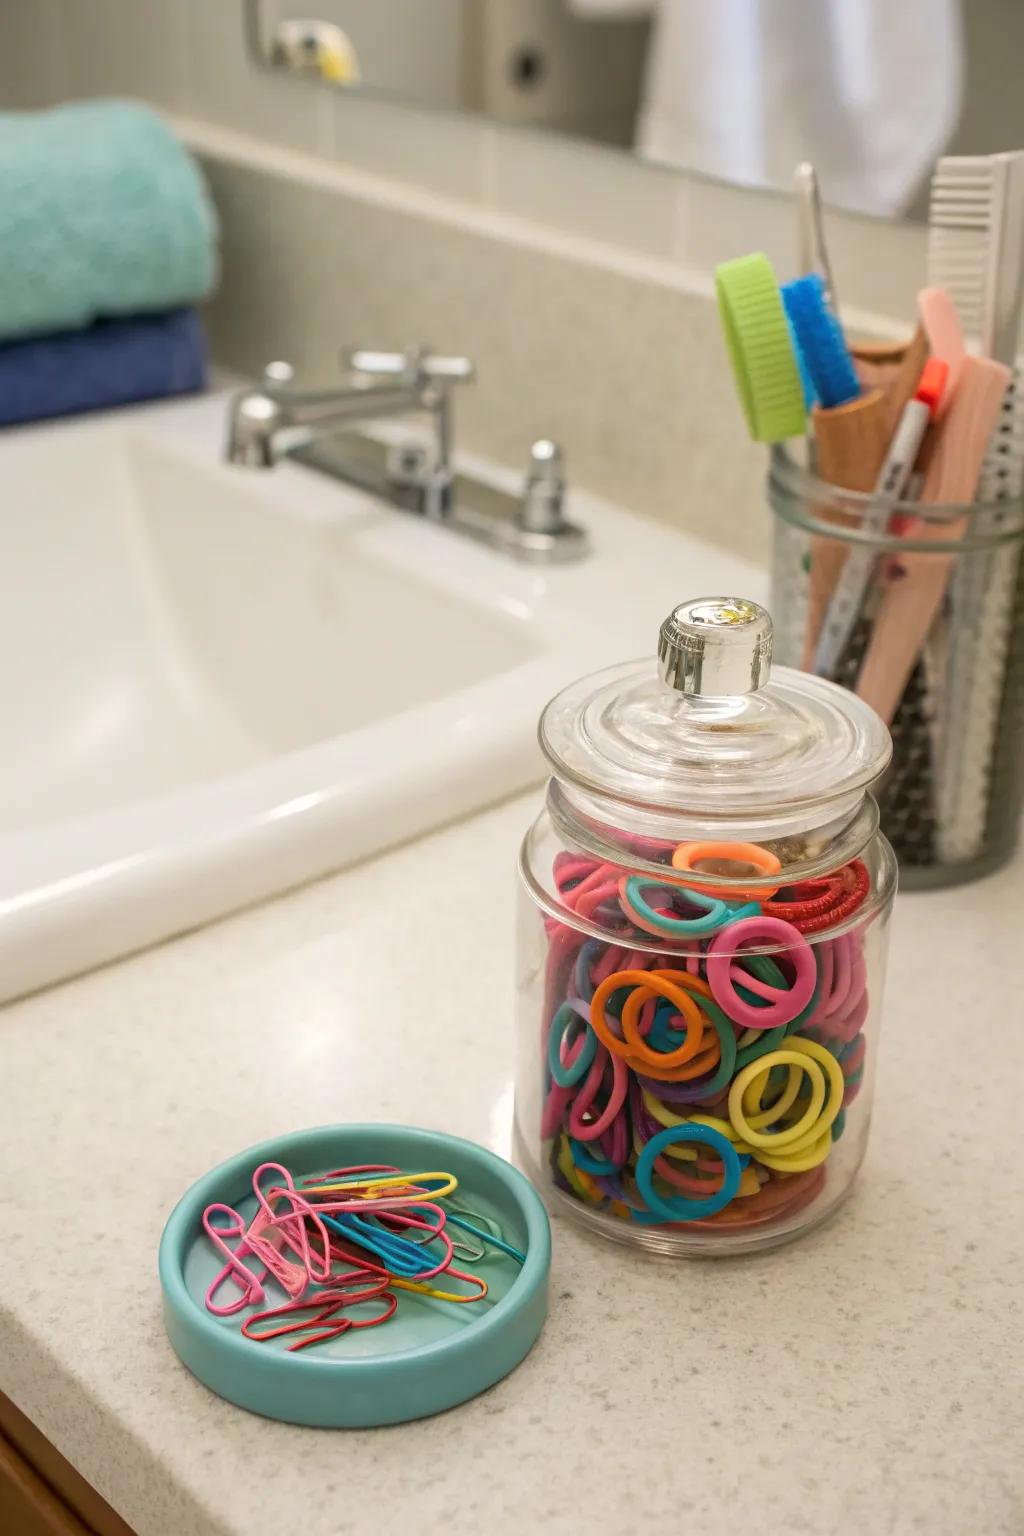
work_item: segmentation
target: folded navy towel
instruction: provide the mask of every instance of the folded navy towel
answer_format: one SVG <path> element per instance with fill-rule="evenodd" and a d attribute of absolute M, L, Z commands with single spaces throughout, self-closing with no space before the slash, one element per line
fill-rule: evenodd
<path fill-rule="evenodd" d="M 44 112 L 0 113 L 0 341 L 82 328 L 101 318 L 167 310 L 199 302 L 213 287 L 217 269 L 215 216 L 197 167 L 165 122 L 143 104 L 118 101 L 79 102 Z"/>
<path fill-rule="evenodd" d="M 206 353 L 204 337 L 198 317 L 192 309 L 179 309 L 166 314 L 98 322 L 87 329 L 0 345 L 0 425 L 9 425 L 196 391 L 205 383 Z"/>

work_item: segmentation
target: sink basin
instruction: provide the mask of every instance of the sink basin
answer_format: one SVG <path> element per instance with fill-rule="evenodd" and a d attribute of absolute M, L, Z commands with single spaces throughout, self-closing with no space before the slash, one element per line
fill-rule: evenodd
<path fill-rule="evenodd" d="M 695 590 L 738 585 L 757 596 L 764 577 L 724 554 L 581 498 L 572 510 L 593 532 L 596 555 L 575 567 L 538 571 L 410 517 L 296 464 L 252 473 L 219 462 L 226 400 L 210 398 L 4 434 L 0 440 L 0 861 L 0 999 L 14 996 L 354 861 L 525 786 L 542 775 L 534 741 L 535 717 L 548 696 L 576 674 L 650 648 L 664 609 Z"/>
<path fill-rule="evenodd" d="M 78 433 L 50 450 L 41 436 L 10 451 L 4 483 L 13 505 L 4 526 L 16 554 L 0 574 L 0 687 L 17 750 L 0 765 L 0 833 L 100 813 L 242 772 L 464 689 L 521 664 L 540 651 L 539 639 L 523 619 L 421 578 L 415 569 L 381 559 L 350 517 L 280 516 L 277 502 L 254 496 L 251 477 L 185 458 L 142 432 Z M 37 632 L 36 663 L 26 676 L 21 636 Z"/>

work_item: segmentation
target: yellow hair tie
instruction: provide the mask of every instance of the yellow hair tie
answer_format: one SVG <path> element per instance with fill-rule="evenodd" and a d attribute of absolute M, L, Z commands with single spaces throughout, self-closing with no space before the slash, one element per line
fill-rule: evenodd
<path fill-rule="evenodd" d="M 829 1155 L 832 1144 L 832 1127 L 828 1127 L 812 1142 L 808 1148 L 796 1154 L 786 1155 L 782 1153 L 775 1155 L 759 1149 L 754 1155 L 758 1162 L 769 1168 L 782 1174 L 789 1174 L 807 1171 L 822 1164 Z"/>
<path fill-rule="evenodd" d="M 755 1149 L 743 1140 L 729 1121 L 704 1113 L 696 1113 L 690 1116 L 680 1116 L 671 1111 L 645 1088 L 642 1093 L 645 1106 L 652 1117 L 665 1128 L 691 1123 L 715 1130 L 730 1140 L 739 1154 L 751 1154 Z M 681 1145 L 665 1147 L 665 1154 L 683 1161 L 695 1161 L 699 1155 L 699 1149 L 693 1145 Z M 639 1154 L 642 1144 L 636 1149 Z"/>
<path fill-rule="evenodd" d="M 728 1105 L 731 1123 L 755 1149 L 754 1155 L 767 1166 L 795 1172 L 816 1166 L 827 1156 L 831 1141 L 831 1126 L 841 1108 L 845 1085 L 841 1067 L 832 1053 L 818 1043 L 793 1035 L 784 1048 L 761 1057 L 739 1072 L 730 1090 Z M 768 1110 L 747 1116 L 748 1095 L 757 1103 L 770 1071 L 775 1065 L 787 1065 L 791 1070 L 785 1091 Z M 761 1126 L 777 1123 L 800 1098 L 801 1115 L 774 1132 L 765 1132 Z M 800 1073 L 805 1073 L 812 1088 L 806 1100 L 800 1093 Z M 828 1080 L 828 1104 L 824 1104 L 826 1076 Z M 762 1151 L 770 1152 L 771 1160 L 762 1155 Z"/>

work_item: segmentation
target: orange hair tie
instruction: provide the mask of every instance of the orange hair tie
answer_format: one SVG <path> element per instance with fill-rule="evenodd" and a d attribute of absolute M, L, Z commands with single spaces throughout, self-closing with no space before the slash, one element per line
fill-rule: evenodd
<path fill-rule="evenodd" d="M 716 1033 L 708 1043 L 704 1043 L 705 1018 L 691 994 L 711 998 L 711 989 L 703 979 L 684 971 L 664 969 L 656 971 L 622 971 L 609 976 L 596 989 L 590 1004 L 591 1025 L 600 1040 L 614 1054 L 622 1057 L 628 1066 L 640 1075 L 667 1082 L 683 1082 L 697 1079 L 714 1070 L 721 1060 L 721 1046 Z M 657 1052 L 648 1047 L 638 1028 L 638 1015 L 643 1006 L 657 995 L 673 1003 L 686 1023 L 686 1039 L 674 1052 Z M 622 1019 L 624 1039 L 620 1039 L 608 1026 L 605 1009 L 609 996 L 625 985 L 632 989 L 623 1008 Z"/>
<path fill-rule="evenodd" d="M 635 1043 L 661 1067 L 685 1064 L 698 1052 L 703 1034 L 703 1018 L 697 1005 L 688 993 L 665 977 L 666 973 L 627 970 L 610 974 L 596 989 L 590 1002 L 590 1022 L 595 1034 L 611 1053 L 628 1060 L 636 1054 Z M 660 1054 L 649 1051 L 633 1022 L 633 1038 L 622 1039 L 611 1031 L 605 1017 L 605 1006 L 611 995 L 622 987 L 643 988 L 647 995 L 657 994 L 672 1002 L 686 1023 L 686 1040 L 675 1052 Z"/>
<path fill-rule="evenodd" d="M 700 863 L 714 860 L 751 867 L 759 875 L 770 877 L 781 872 L 781 861 L 773 852 L 755 843 L 703 841 L 680 844 L 673 853 L 671 862 L 674 869 L 690 875 L 703 873 L 695 867 Z M 757 900 L 766 900 L 776 894 L 780 886 L 751 888 L 743 888 L 730 883 L 725 885 L 704 881 L 699 882 L 691 878 L 686 882 L 693 890 L 722 899 L 742 897 Z"/>

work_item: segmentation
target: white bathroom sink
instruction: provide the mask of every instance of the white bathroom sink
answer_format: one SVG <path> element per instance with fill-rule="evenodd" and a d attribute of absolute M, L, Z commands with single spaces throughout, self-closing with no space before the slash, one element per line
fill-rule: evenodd
<path fill-rule="evenodd" d="M 534 736 L 537 712 L 552 692 L 581 672 L 651 648 L 662 612 L 682 596 L 736 585 L 758 596 L 764 577 L 743 562 L 580 497 L 571 510 L 591 527 L 596 552 L 578 566 L 536 570 L 419 521 L 293 463 L 260 474 L 220 463 L 226 398 L 209 398 L 0 435 L 0 1000 L 73 973 L 355 860 L 523 787 L 542 774 Z"/>

